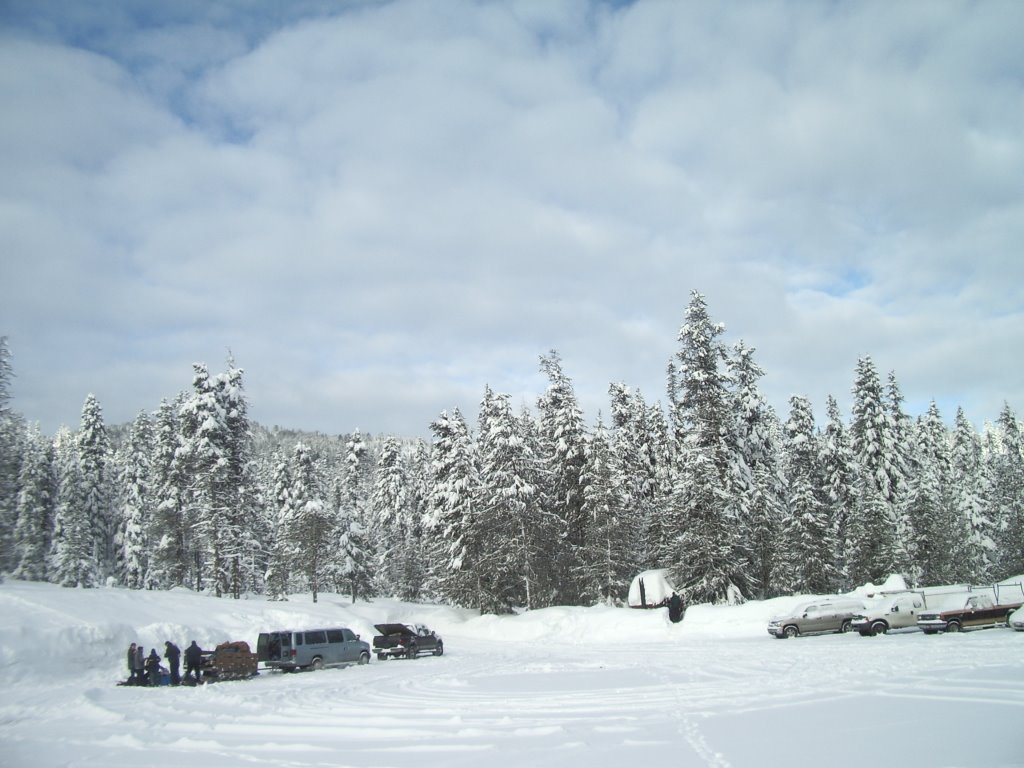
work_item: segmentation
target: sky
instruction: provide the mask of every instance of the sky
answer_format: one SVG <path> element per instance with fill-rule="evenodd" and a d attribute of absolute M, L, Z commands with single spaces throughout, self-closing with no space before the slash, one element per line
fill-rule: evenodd
<path fill-rule="evenodd" d="M 538 358 L 557 349 L 589 423 L 608 413 L 608 384 L 623 381 L 652 402 L 665 401 L 665 375 L 692 290 L 702 293 L 728 344 L 743 340 L 765 372 L 760 388 L 782 416 L 793 394 L 810 398 L 821 420 L 830 394 L 848 415 L 857 359 L 869 354 L 883 377 L 893 370 L 913 416 L 935 401 L 948 423 L 959 406 L 976 425 L 997 418 L 1005 402 L 1024 410 L 1024 70 L 1024 3 L 1014 2 L 488 2 L 272 2 L 0 0 L 0 330 L 13 354 L 12 408 L 47 431 L 78 424 L 85 395 L 97 396 L 108 424 L 121 423 L 190 387 L 194 361 L 221 372 L 230 354 L 244 371 L 251 416 L 261 424 L 336 433 L 353 431 L 429 436 L 429 422 L 455 406 L 472 417 L 487 385 L 532 408 L 546 384 Z"/>

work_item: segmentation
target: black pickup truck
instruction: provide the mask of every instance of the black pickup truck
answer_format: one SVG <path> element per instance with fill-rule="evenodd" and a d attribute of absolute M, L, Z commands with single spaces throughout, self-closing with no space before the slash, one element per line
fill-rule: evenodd
<path fill-rule="evenodd" d="M 379 624 L 374 626 L 380 634 L 373 638 L 373 650 L 379 660 L 401 657 L 413 659 L 422 653 L 430 653 L 436 657 L 444 653 L 443 639 L 424 625 L 386 624 Z"/>

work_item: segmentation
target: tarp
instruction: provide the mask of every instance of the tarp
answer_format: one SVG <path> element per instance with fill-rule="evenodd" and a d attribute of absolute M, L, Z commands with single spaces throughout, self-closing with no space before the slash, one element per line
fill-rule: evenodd
<path fill-rule="evenodd" d="M 665 605 L 675 589 L 669 581 L 667 569 L 653 569 L 638 574 L 631 583 L 628 595 L 628 606 L 636 608 L 651 608 Z"/>

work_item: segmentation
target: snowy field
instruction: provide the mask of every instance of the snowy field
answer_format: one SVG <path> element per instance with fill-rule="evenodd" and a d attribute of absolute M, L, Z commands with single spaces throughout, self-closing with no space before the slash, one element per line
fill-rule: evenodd
<path fill-rule="evenodd" d="M 995 629 L 935 637 L 907 631 L 868 639 L 854 634 L 775 640 L 764 629 L 769 617 L 797 601 L 789 598 L 730 607 L 692 606 L 679 626 L 668 623 L 665 612 L 604 608 L 553 608 L 513 617 L 481 617 L 455 609 L 382 600 L 352 606 L 346 597 L 323 595 L 317 605 L 299 596 L 286 603 L 220 599 L 182 591 L 141 593 L 120 589 L 77 590 L 9 581 L 0 586 L 0 766 L 166 766 L 176 768 L 370 766 L 560 766 L 735 766 L 1024 766 L 1024 633 Z M 372 640 L 373 624 L 387 621 L 427 623 L 445 638 L 445 655 L 289 675 L 264 671 L 254 680 L 175 688 L 122 688 L 125 648 L 134 640 L 161 649 L 168 638 L 183 648 L 194 638 L 206 649 L 231 638 L 255 642 L 259 630 L 343 625 Z"/>

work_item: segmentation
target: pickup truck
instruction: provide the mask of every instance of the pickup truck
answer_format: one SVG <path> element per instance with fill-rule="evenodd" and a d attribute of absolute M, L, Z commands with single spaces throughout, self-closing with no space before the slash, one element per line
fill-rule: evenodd
<path fill-rule="evenodd" d="M 920 611 L 925 608 L 925 599 L 920 593 L 908 592 L 882 597 L 870 603 L 865 610 L 852 618 L 852 626 L 863 636 L 872 636 L 886 633 L 891 629 L 898 629 L 916 627 Z"/>
<path fill-rule="evenodd" d="M 379 660 L 401 657 L 415 659 L 420 653 L 428 652 L 438 657 L 444 653 L 443 639 L 424 625 L 396 624 L 379 624 L 374 626 L 380 634 L 373 639 L 373 649 Z"/>
<path fill-rule="evenodd" d="M 1005 604 L 996 604 L 992 598 L 984 594 L 977 594 L 966 597 L 960 607 L 939 611 L 926 611 L 918 614 L 917 624 L 927 634 L 934 634 L 940 632 L 957 632 L 964 630 L 987 628 L 1006 624 L 1010 613 L 1021 606 L 1021 603 Z"/>

